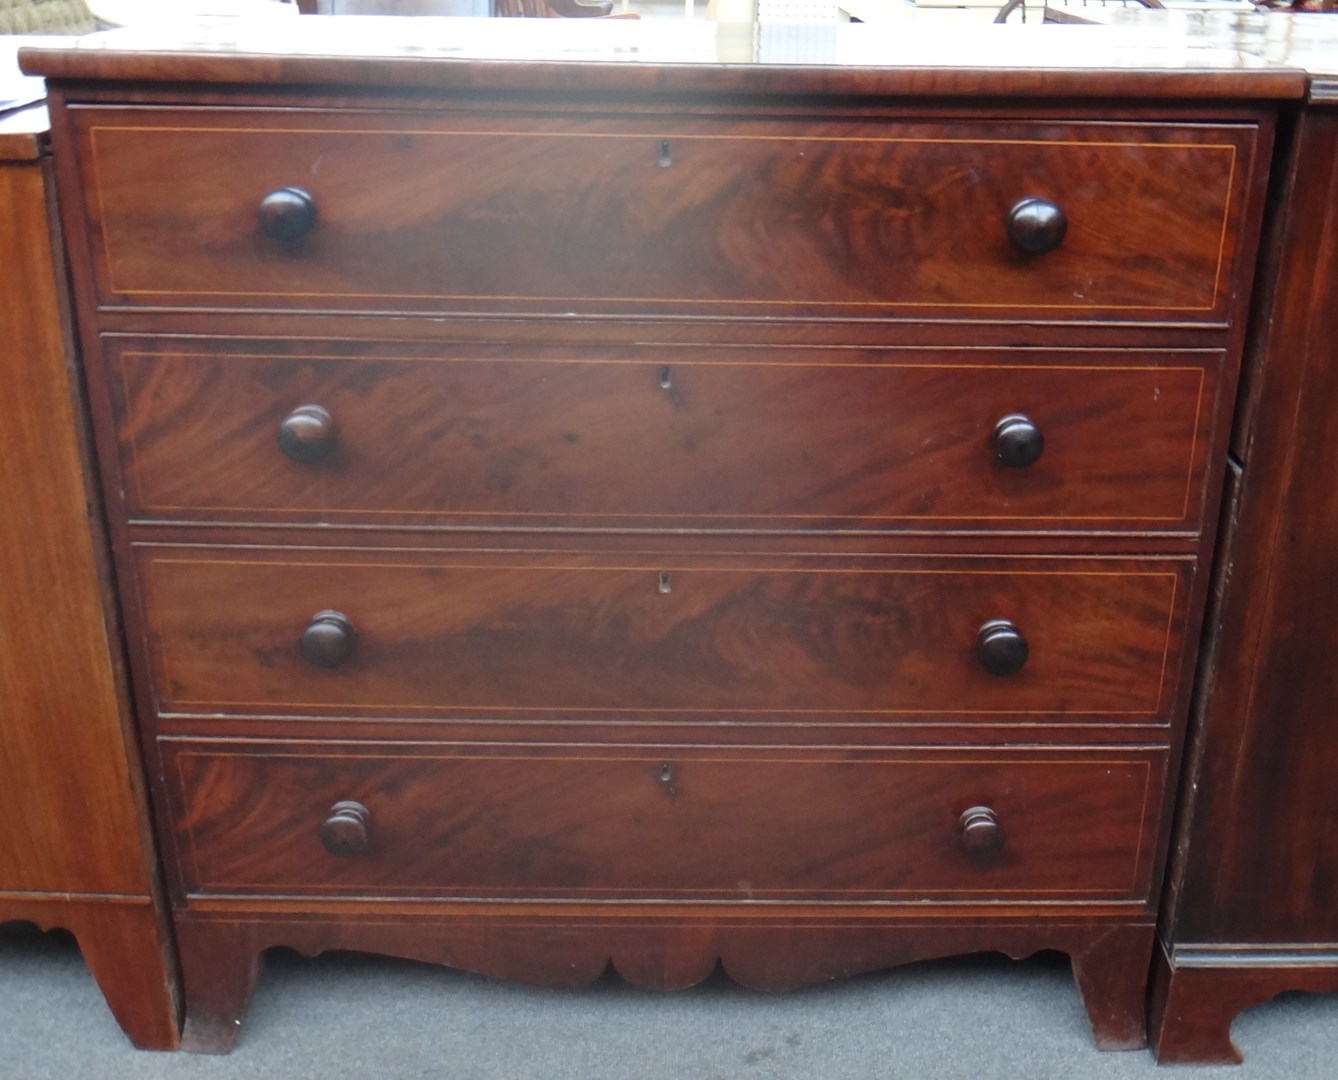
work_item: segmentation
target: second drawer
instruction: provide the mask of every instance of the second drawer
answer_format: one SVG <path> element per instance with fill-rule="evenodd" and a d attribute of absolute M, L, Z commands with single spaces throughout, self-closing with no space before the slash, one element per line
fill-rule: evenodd
<path fill-rule="evenodd" d="M 1193 531 L 1201 521 L 1220 352 L 1123 351 L 1018 349 L 650 348 L 509 349 L 501 355 L 482 347 L 237 345 L 148 341 L 117 342 L 109 351 L 130 514 L 138 519 L 363 523 L 418 526 L 467 525 L 876 530 Z"/>

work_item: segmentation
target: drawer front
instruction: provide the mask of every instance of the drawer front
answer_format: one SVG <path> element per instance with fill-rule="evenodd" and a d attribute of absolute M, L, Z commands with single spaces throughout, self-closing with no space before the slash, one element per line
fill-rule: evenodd
<path fill-rule="evenodd" d="M 1154 721 L 1167 715 L 1177 696 L 1191 560 L 717 556 L 570 555 L 148 547 L 138 549 L 159 706 L 163 712 L 610 719 L 665 717 L 700 722 L 841 718 L 914 722 L 917 718 L 979 716 L 1033 723 L 1051 718 Z M 1019 657 L 1004 621 L 1026 642 L 1026 660 L 1011 674 L 994 674 L 982 665 Z"/>
<path fill-rule="evenodd" d="M 912 752 L 797 756 L 783 751 L 741 750 L 731 755 L 670 747 L 651 756 L 615 747 L 601 752 L 503 747 L 417 747 L 410 753 L 373 745 L 331 752 L 318 746 L 217 745 L 164 742 L 165 760 L 186 893 L 287 893 L 499 898 L 788 900 L 1061 899 L 1143 897 L 1149 873 L 1143 827 L 1156 819 L 1165 769 L 1158 754 Z M 982 807 L 972 837 L 963 837 L 963 814 Z M 350 803 L 339 818 L 327 827 L 336 803 Z"/>
<path fill-rule="evenodd" d="M 98 299 L 109 305 L 375 310 L 870 317 L 915 314 L 973 317 L 1222 321 L 1231 292 L 1231 271 L 1257 130 L 1248 124 L 1202 125 L 638 117 L 453 112 L 390 113 L 83 106 L 71 110 L 84 171 Z M 1055 250 L 1029 254 L 1011 237 L 1009 218 L 1028 199 L 1044 199 L 1062 211 L 1067 227 Z M 267 204 L 272 229 L 302 231 L 296 238 L 276 238 L 261 228 L 261 201 L 287 188 Z"/>
<path fill-rule="evenodd" d="M 274 350 L 147 341 L 111 341 L 109 350 L 130 515 L 145 520 L 325 522 L 423 526 L 467 525 L 817 529 L 1194 530 L 1200 524 L 1219 352 L 1124 352 L 1075 350 L 785 349 L 509 349 L 502 355 L 459 348 L 273 346 Z M 327 413 L 314 455 L 287 457 L 278 439 L 316 405 Z M 1039 457 L 1002 460 L 1029 437 L 1005 430 L 1010 418 L 1040 436 Z"/>

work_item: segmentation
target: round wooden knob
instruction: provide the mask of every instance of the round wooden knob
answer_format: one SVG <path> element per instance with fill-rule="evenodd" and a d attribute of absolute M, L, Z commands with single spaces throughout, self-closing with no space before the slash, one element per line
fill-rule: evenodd
<path fill-rule="evenodd" d="M 355 856 L 367 847 L 370 813 L 364 805 L 356 801 L 340 801 L 332 807 L 329 815 L 319 829 L 319 837 L 323 845 L 332 855 L 343 857 Z"/>
<path fill-rule="evenodd" d="M 280 424 L 277 433 L 277 441 L 283 453 L 296 462 L 310 464 L 320 461 L 328 455 L 335 445 L 337 433 L 336 425 L 330 413 L 321 405 L 303 405 L 293 410 Z"/>
<path fill-rule="evenodd" d="M 1008 234 L 1014 245 L 1021 251 L 1031 255 L 1039 255 L 1051 252 L 1058 248 L 1064 239 L 1067 227 L 1066 214 L 1057 204 L 1045 199 L 1032 197 L 1024 199 L 1016 204 L 1009 213 L 1007 221 Z"/>
<path fill-rule="evenodd" d="M 300 188 L 291 186 L 278 189 L 266 195 L 259 204 L 259 223 L 262 231 L 273 239 L 284 242 L 292 242 L 306 235 L 315 225 L 317 214 L 315 201 L 309 193 Z"/>
<path fill-rule="evenodd" d="M 992 620 L 979 627 L 976 643 L 977 657 L 982 667 L 991 674 L 1002 676 L 1015 674 L 1023 667 L 1029 656 L 1028 644 L 1015 625 L 1007 620 Z"/>
<path fill-rule="evenodd" d="M 345 662 L 353 651 L 356 635 L 352 623 L 343 613 L 332 610 L 324 610 L 314 615 L 301 637 L 301 649 L 306 660 L 313 665 L 322 668 L 334 668 Z"/>
<path fill-rule="evenodd" d="M 992 809 L 985 806 L 975 806 L 964 811 L 959 820 L 959 840 L 963 851 L 970 856 L 978 858 L 986 858 L 995 856 L 1003 849 L 1005 841 L 1004 831 Z"/>
<path fill-rule="evenodd" d="M 1044 439 L 1039 427 L 1023 414 L 1011 414 L 1000 419 L 996 425 L 993 438 L 996 456 L 1006 467 L 1021 468 L 1033 464 L 1040 456 L 1044 447 Z"/>

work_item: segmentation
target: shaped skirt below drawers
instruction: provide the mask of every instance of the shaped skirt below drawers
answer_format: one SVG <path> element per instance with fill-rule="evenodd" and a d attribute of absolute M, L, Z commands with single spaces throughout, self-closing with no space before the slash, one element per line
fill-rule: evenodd
<path fill-rule="evenodd" d="M 289 714 L 528 719 L 641 717 L 688 721 L 845 718 L 876 721 L 971 715 L 1006 722 L 1074 721 L 1164 723 L 1178 696 L 1192 560 L 971 557 L 573 554 L 221 548 L 151 545 L 137 549 L 160 710 L 166 713 Z"/>
<path fill-rule="evenodd" d="M 925 899 L 1128 900 L 1146 895 L 1151 859 L 1142 828 L 1160 806 L 1164 755 L 1146 751 L 826 751 L 581 748 L 366 743 L 339 747 L 308 743 L 198 743 L 165 739 L 163 748 L 188 894 L 266 893 L 507 899 L 912 901 Z"/>

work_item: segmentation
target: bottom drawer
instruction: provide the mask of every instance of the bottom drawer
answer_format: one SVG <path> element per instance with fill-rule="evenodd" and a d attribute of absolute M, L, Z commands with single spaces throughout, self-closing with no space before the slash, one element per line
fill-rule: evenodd
<path fill-rule="evenodd" d="M 1147 890 L 1153 844 L 1143 842 L 1163 791 L 1163 753 L 1156 751 L 813 751 L 733 749 L 580 747 L 227 744 L 164 739 L 164 763 L 173 806 L 184 889 L 188 894 L 266 893 L 504 898 L 782 900 L 1035 899 L 1140 899 Z"/>

